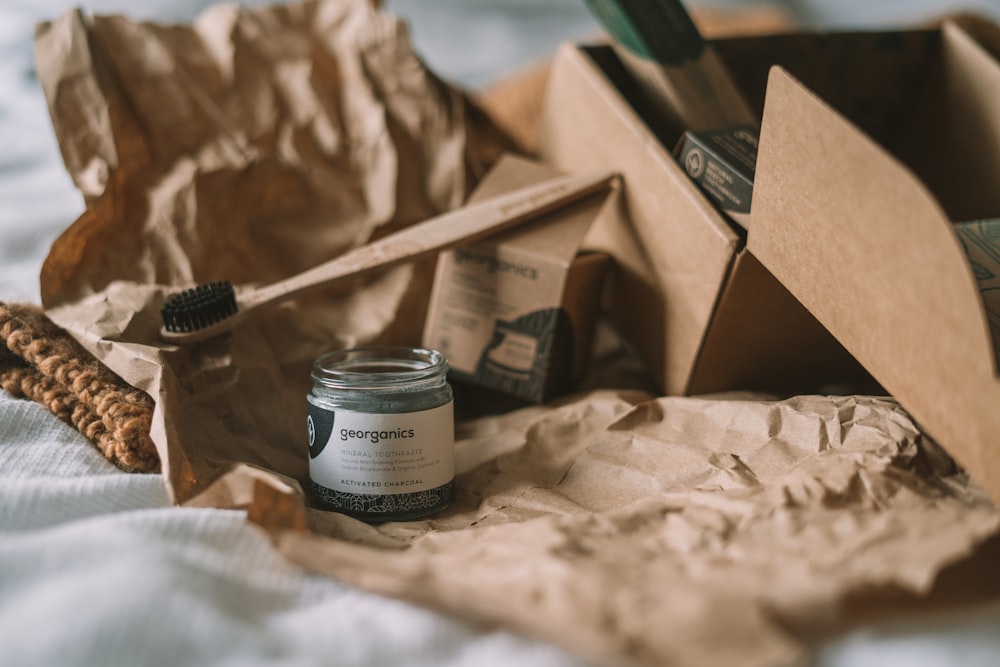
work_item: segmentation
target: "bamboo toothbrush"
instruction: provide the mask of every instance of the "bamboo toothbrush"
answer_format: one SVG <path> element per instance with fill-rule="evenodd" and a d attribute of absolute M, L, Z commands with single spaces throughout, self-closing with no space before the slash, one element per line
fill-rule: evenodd
<path fill-rule="evenodd" d="M 701 35 L 680 0 L 585 0 L 586 4 L 612 37 L 616 54 L 650 96 L 660 112 L 686 130 L 701 130 L 748 125 L 758 126 L 759 122 L 713 48 Z"/>
<path fill-rule="evenodd" d="M 259 310 L 349 277 L 354 277 L 416 259 L 464 243 L 471 243 L 610 187 L 617 177 L 615 173 L 601 170 L 578 175 L 563 176 L 439 215 L 373 242 L 289 278 L 258 288 L 245 288 L 238 294 L 229 281 L 207 283 L 183 291 L 168 298 L 162 309 L 163 326 L 160 331 L 161 338 L 170 343 L 185 344 L 207 339 L 230 330 Z"/>

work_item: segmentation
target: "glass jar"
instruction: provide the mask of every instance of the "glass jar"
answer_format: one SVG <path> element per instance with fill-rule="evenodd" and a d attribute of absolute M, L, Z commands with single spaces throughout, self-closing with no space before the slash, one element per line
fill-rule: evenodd
<path fill-rule="evenodd" d="M 366 347 L 330 352 L 315 360 L 312 373 L 313 387 L 308 397 L 308 414 L 310 494 L 314 507 L 340 512 L 369 522 L 420 518 L 448 507 L 454 495 L 454 426 L 452 390 L 446 379 L 448 365 L 442 354 L 434 350 L 404 347 Z"/>

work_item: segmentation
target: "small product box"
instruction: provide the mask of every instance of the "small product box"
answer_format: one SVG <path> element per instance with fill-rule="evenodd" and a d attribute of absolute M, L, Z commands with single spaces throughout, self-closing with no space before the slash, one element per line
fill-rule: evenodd
<path fill-rule="evenodd" d="M 582 200 L 482 242 L 443 253 L 439 258 L 422 343 L 445 354 L 454 380 L 473 384 L 528 402 L 541 402 L 563 391 L 585 372 L 609 257 L 599 252 L 580 253 L 580 248 L 586 234 L 611 195 L 604 193 Z M 480 184 L 469 200 L 476 201 L 555 177 L 560 173 L 542 163 L 505 155 Z"/>
<path fill-rule="evenodd" d="M 746 125 L 705 131 L 689 131 L 684 134 L 676 150 L 677 158 L 689 176 L 728 217 L 745 229 L 748 227 L 759 138 L 759 131 L 753 126 Z"/>

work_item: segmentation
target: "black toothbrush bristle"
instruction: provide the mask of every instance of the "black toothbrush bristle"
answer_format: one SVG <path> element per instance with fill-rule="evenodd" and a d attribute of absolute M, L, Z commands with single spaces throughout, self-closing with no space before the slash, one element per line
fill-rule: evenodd
<path fill-rule="evenodd" d="M 236 314 L 237 306 L 234 289 L 229 280 L 202 284 L 169 297 L 161 310 L 164 327 L 168 331 L 174 333 L 186 333 L 196 331 L 221 321 Z"/>

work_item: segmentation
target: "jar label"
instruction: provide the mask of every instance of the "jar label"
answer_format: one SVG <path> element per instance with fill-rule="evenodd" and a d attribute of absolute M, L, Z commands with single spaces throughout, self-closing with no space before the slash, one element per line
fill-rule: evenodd
<path fill-rule="evenodd" d="M 428 491 L 442 486 L 454 478 L 454 445 L 453 402 L 420 412 L 378 414 L 326 409 L 310 402 L 308 408 L 310 475 L 313 482 L 334 491 L 367 495 L 385 495 Z"/>

